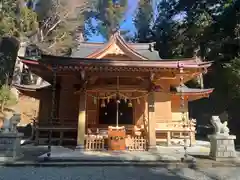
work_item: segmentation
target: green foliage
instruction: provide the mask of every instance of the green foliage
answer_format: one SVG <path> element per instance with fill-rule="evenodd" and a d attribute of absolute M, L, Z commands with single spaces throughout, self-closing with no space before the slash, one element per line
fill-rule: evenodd
<path fill-rule="evenodd" d="M 157 11 L 158 9 L 158 14 L 155 22 L 152 29 L 154 34 L 153 38 L 156 39 L 156 47 L 159 51 L 161 57 L 164 58 L 170 58 L 181 57 L 182 55 L 182 48 L 183 46 L 181 42 L 183 41 L 182 31 L 179 28 L 180 24 L 176 21 L 175 22 L 173 18 L 175 14 L 175 12 L 171 10 L 175 7 L 174 6 L 171 2 L 172 1 L 162 1 L 158 4 Z"/>
<path fill-rule="evenodd" d="M 0 104 L 1 112 L 3 112 L 5 107 L 8 106 L 10 106 L 16 104 L 17 100 L 16 99 L 10 90 L 10 87 L 7 85 L 3 85 L 2 87 L 1 85 L 0 92 Z"/>
<path fill-rule="evenodd" d="M 138 29 L 135 39 L 135 41 L 140 42 L 149 42 L 152 35 L 151 32 L 151 24 L 153 21 L 153 10 L 151 0 L 140 0 L 139 3 L 139 7 L 138 7 L 136 15 L 134 19 L 134 23 L 137 30 Z"/>
<path fill-rule="evenodd" d="M 152 22 L 150 15 L 143 23 L 143 16 L 149 14 L 149 8 L 143 8 L 143 2 L 145 3 L 145 7 L 151 7 L 151 2 L 149 1 L 140 1 L 139 8 L 135 21 L 137 32 L 136 40 L 140 42 L 143 41 L 155 41 L 157 50 L 162 58 L 173 58 L 192 57 L 197 55 L 204 59 L 212 60 L 221 64 L 221 68 L 215 68 L 219 71 L 218 74 L 224 74 L 222 81 L 220 82 L 216 79 L 211 79 L 211 81 L 218 81 L 213 86 L 220 87 L 217 91 L 223 95 L 227 91 L 217 84 L 221 83 L 228 87 L 228 96 L 230 100 L 239 95 L 240 76 L 239 71 L 240 31 L 240 0 L 230 1 L 220 1 L 214 0 L 204 1 L 198 0 L 194 1 L 182 0 L 177 1 L 173 0 L 164 0 L 159 3 L 157 8 L 158 14 L 156 20 L 151 27 L 148 22 Z M 149 32 L 151 32 L 152 36 L 148 37 Z M 149 4 L 146 6 L 146 2 Z M 141 36 L 138 34 L 144 34 Z"/>
<path fill-rule="evenodd" d="M 162 58 L 177 58 L 199 56 L 205 61 L 209 60 L 214 62 L 212 67 L 204 79 L 204 83 L 206 88 L 210 87 L 215 89 L 209 99 L 191 103 L 191 105 L 195 107 L 195 115 L 198 114 L 200 116 L 205 113 L 220 113 L 227 110 L 231 119 L 238 121 L 240 117 L 239 113 L 240 95 L 240 0 L 228 0 L 224 1 L 214 0 L 209 0 L 205 1 L 199 0 L 192 1 L 186 0 L 162 0 L 158 2 L 157 12 L 157 16 L 155 21 L 151 21 L 152 25 L 149 27 L 149 23 L 143 22 L 143 15 L 137 15 L 135 21 L 137 32 L 136 41 L 140 42 L 143 41 L 156 42 L 156 48 Z M 142 11 L 142 14 L 148 14 L 149 12 L 148 8 L 142 8 L 141 1 L 140 2 L 138 12 Z M 151 36 L 147 38 L 147 36 L 151 31 Z M 229 126 L 236 127 L 233 122 L 233 124 Z M 140 37 L 139 34 L 145 34 Z"/>
<path fill-rule="evenodd" d="M 33 32 L 34 31 L 36 31 L 38 27 L 37 14 L 35 13 L 30 9 L 26 7 L 22 7 L 20 10 L 20 19 L 18 24 L 17 25 L 20 33 L 23 33 L 23 37 L 25 34 L 26 36 Z"/>
<path fill-rule="evenodd" d="M 18 0 L 12 0 L 8 1 L 3 1 L 2 4 L 2 8 L 0 14 L 0 37 L 4 36 L 8 36 L 21 37 L 28 36 L 31 32 L 36 31 L 37 27 L 38 27 L 37 16 L 34 12 L 26 7 L 21 6 L 21 5 Z"/>
<path fill-rule="evenodd" d="M 0 68 L 1 66 L 0 71 L 0 85 L 1 87 L 3 81 L 5 83 L 7 78 L 9 75 L 8 73 L 12 67 L 13 63 L 12 62 L 8 56 L 4 56 L 1 52 L 0 55 Z"/>
<path fill-rule="evenodd" d="M 228 98 L 231 98 L 233 100 L 240 97 L 240 65 L 240 57 L 236 57 L 228 63 L 225 63 L 224 69 L 225 69 L 226 78 L 228 79 L 227 84 L 228 87 L 231 87 L 231 89 L 229 89 L 229 93 L 231 93 L 231 96 Z"/>
<path fill-rule="evenodd" d="M 87 24 L 89 27 L 88 31 L 90 32 L 89 35 L 97 33 L 101 34 L 106 40 L 108 40 L 114 30 L 117 29 L 124 17 L 124 13 L 126 10 L 127 4 L 127 0 L 119 0 L 118 3 L 113 3 L 116 1 L 110 0 L 97 0 L 99 1 L 95 1 L 94 5 L 94 9 L 93 9 L 85 14 L 87 22 Z M 94 19 L 97 21 L 97 25 L 95 28 L 92 24 L 92 19 Z"/>
<path fill-rule="evenodd" d="M 48 0 L 42 0 L 37 2 L 37 6 L 36 11 L 37 12 L 39 21 L 41 21 L 40 26 L 38 31 L 35 35 L 37 40 L 34 41 L 41 49 L 47 53 L 57 55 L 64 55 L 69 52 L 70 49 L 76 47 L 77 31 L 78 29 L 82 29 L 84 22 L 84 17 L 83 13 L 84 13 L 87 7 L 86 3 L 90 2 L 92 0 L 86 1 L 88 0 L 71 0 L 67 1 L 61 0 L 60 1 L 54 0 L 46 1 Z"/>

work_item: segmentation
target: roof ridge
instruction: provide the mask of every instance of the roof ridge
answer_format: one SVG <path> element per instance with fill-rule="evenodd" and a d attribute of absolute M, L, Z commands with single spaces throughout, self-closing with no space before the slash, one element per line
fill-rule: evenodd
<path fill-rule="evenodd" d="M 91 54 L 86 57 L 88 58 L 93 58 L 99 54 L 100 54 L 110 47 L 114 41 L 115 38 L 116 40 L 116 35 L 114 34 L 115 35 L 111 36 L 108 42 L 104 44 L 104 46 L 101 50 L 94 52 Z"/>
<path fill-rule="evenodd" d="M 106 44 L 108 43 L 102 42 L 89 42 L 85 41 L 80 43 L 81 44 Z"/>
<path fill-rule="evenodd" d="M 140 57 L 145 58 L 143 59 L 148 60 L 148 58 L 144 56 L 143 56 L 134 50 L 132 47 L 128 46 L 127 42 L 123 39 L 121 35 L 118 35 L 117 37 L 119 41 L 120 39 L 121 44 L 122 42 L 124 46 L 125 45 L 128 49 L 129 48 L 130 51 Z"/>

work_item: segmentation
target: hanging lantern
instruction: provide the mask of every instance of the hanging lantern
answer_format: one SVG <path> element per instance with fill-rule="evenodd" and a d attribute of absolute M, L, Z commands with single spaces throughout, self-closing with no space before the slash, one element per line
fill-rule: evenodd
<path fill-rule="evenodd" d="M 128 107 L 132 107 L 132 103 L 130 99 L 129 98 Z"/>
<path fill-rule="evenodd" d="M 124 101 L 126 104 L 127 102 L 127 98 L 125 96 Z"/>
<path fill-rule="evenodd" d="M 102 108 L 106 107 L 105 102 L 105 100 L 103 98 L 101 101 L 101 106 L 100 104 L 101 108 Z"/>
<path fill-rule="evenodd" d="M 110 98 L 108 96 L 107 101 L 108 104 L 110 102 Z"/>

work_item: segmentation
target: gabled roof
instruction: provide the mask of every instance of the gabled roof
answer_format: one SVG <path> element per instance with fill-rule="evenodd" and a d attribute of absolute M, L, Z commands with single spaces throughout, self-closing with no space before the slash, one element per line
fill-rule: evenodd
<path fill-rule="evenodd" d="M 72 52 L 72 57 L 79 58 L 97 58 L 101 56 L 102 54 L 107 52 L 112 46 L 117 45 L 122 51 L 130 56 L 134 59 L 149 60 L 159 60 L 161 59 L 157 51 L 153 49 L 153 44 L 149 43 L 127 43 L 122 37 L 119 32 L 113 35 L 107 43 L 90 43 L 84 42 L 80 44 L 76 50 Z"/>
<path fill-rule="evenodd" d="M 210 65 L 211 67 L 211 62 L 205 62 L 200 59 L 196 57 L 190 58 L 166 59 L 161 59 L 158 54 L 159 53 L 153 49 L 153 44 L 143 43 L 126 43 L 119 33 L 115 33 L 111 38 L 108 43 L 82 43 L 79 48 L 79 51 L 74 52 L 71 57 L 67 56 L 58 56 L 46 55 L 42 54 L 41 57 L 36 58 L 18 57 L 27 65 L 35 66 L 39 65 L 47 67 L 51 69 L 53 65 L 57 65 L 58 69 L 67 70 L 78 70 L 101 71 L 132 71 L 157 72 L 163 69 L 175 69 L 180 67 L 184 67 L 186 69 L 193 69 L 206 70 Z"/>

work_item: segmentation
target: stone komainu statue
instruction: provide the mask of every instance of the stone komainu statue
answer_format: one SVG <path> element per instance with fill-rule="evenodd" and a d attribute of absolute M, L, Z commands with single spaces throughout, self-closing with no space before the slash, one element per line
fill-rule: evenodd
<path fill-rule="evenodd" d="M 227 126 L 227 121 L 226 121 L 222 123 L 219 117 L 220 116 L 212 116 L 211 120 L 210 120 L 213 126 L 214 126 L 216 136 L 217 135 L 229 135 L 229 128 Z"/>
<path fill-rule="evenodd" d="M 10 132 L 14 133 L 17 133 L 17 127 L 16 127 L 19 122 L 20 122 L 21 118 L 21 114 L 17 113 L 15 113 L 9 118 L 10 117 L 5 117 L 2 129 L 3 131 L 1 132 L 6 133 Z"/>

